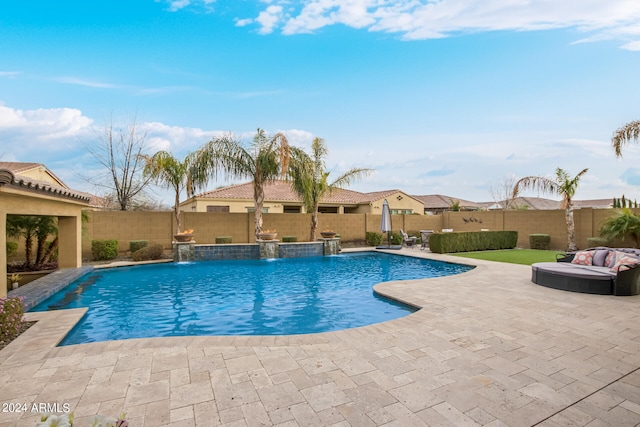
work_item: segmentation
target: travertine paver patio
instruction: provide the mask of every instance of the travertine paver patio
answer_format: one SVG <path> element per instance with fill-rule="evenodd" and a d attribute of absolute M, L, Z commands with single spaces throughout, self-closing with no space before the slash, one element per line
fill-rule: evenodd
<path fill-rule="evenodd" d="M 530 267 L 468 260 L 478 268 L 461 275 L 444 278 L 387 283 L 375 287 L 380 292 L 424 308 L 416 313 L 398 320 L 345 331 L 313 335 L 257 337 L 200 337 L 137 339 L 54 348 L 55 344 L 82 314 L 82 310 L 28 314 L 42 320 L 0 353 L 0 401 L 4 410 L 10 403 L 66 403 L 76 413 L 76 426 L 84 426 L 93 414 L 117 415 L 126 411 L 131 426 L 254 426 L 263 425 L 300 426 L 420 426 L 531 426 L 634 426 L 640 424 L 640 297 L 618 297 L 570 293 L 541 287 L 530 283 Z M 0 426 L 35 426 L 36 413 L 0 412 Z M 458 261 L 462 259 L 404 249 L 403 254 Z"/>

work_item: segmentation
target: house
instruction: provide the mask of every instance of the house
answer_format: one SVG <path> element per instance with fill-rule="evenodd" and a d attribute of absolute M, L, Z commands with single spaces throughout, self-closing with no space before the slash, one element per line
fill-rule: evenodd
<path fill-rule="evenodd" d="M 17 180 L 22 180 L 25 182 L 29 182 L 34 186 L 44 186 L 48 185 L 62 189 L 71 190 L 66 184 L 42 163 L 18 162 L 0 162 L 0 169 L 11 171 Z M 89 199 L 89 208 L 95 210 L 106 208 L 105 199 L 89 193 L 73 190 L 73 192 Z"/>
<path fill-rule="evenodd" d="M 392 214 L 423 214 L 424 206 L 421 201 L 397 189 L 369 193 L 365 193 L 344 189 L 335 189 L 322 199 L 319 206 L 319 213 L 337 213 L 341 214 L 360 213 L 381 213 L 384 200 L 388 200 L 390 208 Z M 254 205 L 253 182 L 249 182 L 220 188 L 196 195 L 180 204 L 181 211 L 192 212 L 224 212 L 241 213 L 254 211 Z M 305 213 L 302 198 L 292 190 L 290 182 L 283 180 L 272 181 L 264 185 L 265 198 L 263 209 L 264 213 Z"/>
<path fill-rule="evenodd" d="M 537 197 L 518 197 L 513 200 L 511 205 L 513 209 L 542 210 L 557 210 L 562 209 L 562 205 L 561 201 Z M 588 208 L 599 209 L 606 209 L 612 207 L 612 199 L 595 199 L 591 200 L 573 200 L 574 209 Z M 499 210 L 504 208 L 504 201 L 499 202 L 482 202 L 478 204 L 489 210 Z"/>
<path fill-rule="evenodd" d="M 458 202 L 460 210 L 467 210 L 471 211 L 478 210 L 483 210 L 482 206 L 474 202 L 458 198 L 454 198 L 449 196 L 439 195 L 423 195 L 421 196 L 412 196 L 416 199 L 421 201 L 424 206 L 424 213 L 432 215 L 452 210 L 451 206 Z"/>

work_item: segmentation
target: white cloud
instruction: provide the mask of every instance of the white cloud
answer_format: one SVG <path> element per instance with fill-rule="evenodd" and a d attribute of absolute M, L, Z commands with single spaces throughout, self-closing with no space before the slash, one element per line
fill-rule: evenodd
<path fill-rule="evenodd" d="M 0 77 L 13 78 L 15 78 L 22 74 L 22 72 L 16 71 L 0 71 Z"/>
<path fill-rule="evenodd" d="M 115 88 L 120 88 L 123 86 L 108 83 L 92 81 L 79 78 L 75 77 L 59 77 L 52 80 L 63 83 L 84 86 L 88 87 L 108 89 Z"/>
<path fill-rule="evenodd" d="M 623 47 L 636 50 L 639 36 L 638 25 L 640 18 L 640 3 L 636 0 L 584 0 L 579 3 L 550 0 L 439 0 L 312 0 L 304 1 L 274 0 L 269 2 L 254 21 L 261 25 L 260 32 L 266 35 L 280 28 L 283 34 L 309 33 L 325 27 L 340 24 L 356 28 L 367 28 L 371 31 L 398 33 L 406 40 L 447 37 L 458 33 L 503 30 L 528 31 L 558 28 L 573 28 L 586 33 L 595 33 L 579 42 L 593 41 L 599 38 L 614 38 L 628 41 Z M 240 19 L 244 26 L 250 20 Z"/>
<path fill-rule="evenodd" d="M 282 7 L 280 6 L 269 5 L 264 11 L 260 12 L 258 16 L 255 20 L 257 22 L 261 25 L 259 32 L 262 34 L 268 34 L 272 32 L 281 19 Z"/>

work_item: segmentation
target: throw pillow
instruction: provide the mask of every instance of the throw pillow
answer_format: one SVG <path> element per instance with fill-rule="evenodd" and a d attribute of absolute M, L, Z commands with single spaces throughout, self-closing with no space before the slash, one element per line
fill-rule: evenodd
<path fill-rule="evenodd" d="M 626 266 L 629 265 L 637 264 L 639 259 L 631 256 L 626 255 L 624 256 L 617 256 L 615 265 L 609 270 L 612 272 L 616 272 L 628 270 L 630 267 Z"/>
<path fill-rule="evenodd" d="M 606 258 L 609 253 L 609 250 L 605 249 L 597 249 L 599 250 L 595 250 L 595 253 L 593 257 L 592 264 L 592 265 L 597 266 L 604 266 Z"/>
<path fill-rule="evenodd" d="M 605 259 L 604 266 L 611 268 L 615 265 L 616 257 L 616 251 L 610 250 Z"/>
<path fill-rule="evenodd" d="M 575 255 L 571 263 L 574 264 L 590 266 L 592 265 L 592 261 L 594 256 L 594 251 L 580 251 L 575 254 Z"/>

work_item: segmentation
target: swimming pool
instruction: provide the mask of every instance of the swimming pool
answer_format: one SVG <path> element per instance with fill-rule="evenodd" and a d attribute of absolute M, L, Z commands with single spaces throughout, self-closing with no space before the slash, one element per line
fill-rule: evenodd
<path fill-rule="evenodd" d="M 324 332 L 356 327 L 398 318 L 416 311 L 412 307 L 375 295 L 371 288 L 379 282 L 451 275 L 467 271 L 473 267 L 397 255 L 364 252 L 333 256 L 287 259 L 257 260 L 239 260 L 162 264 L 97 270 L 75 282 L 36 306 L 30 311 L 84 307 L 90 308 L 87 313 L 60 345 L 145 337 L 211 335 L 280 335 Z"/>

